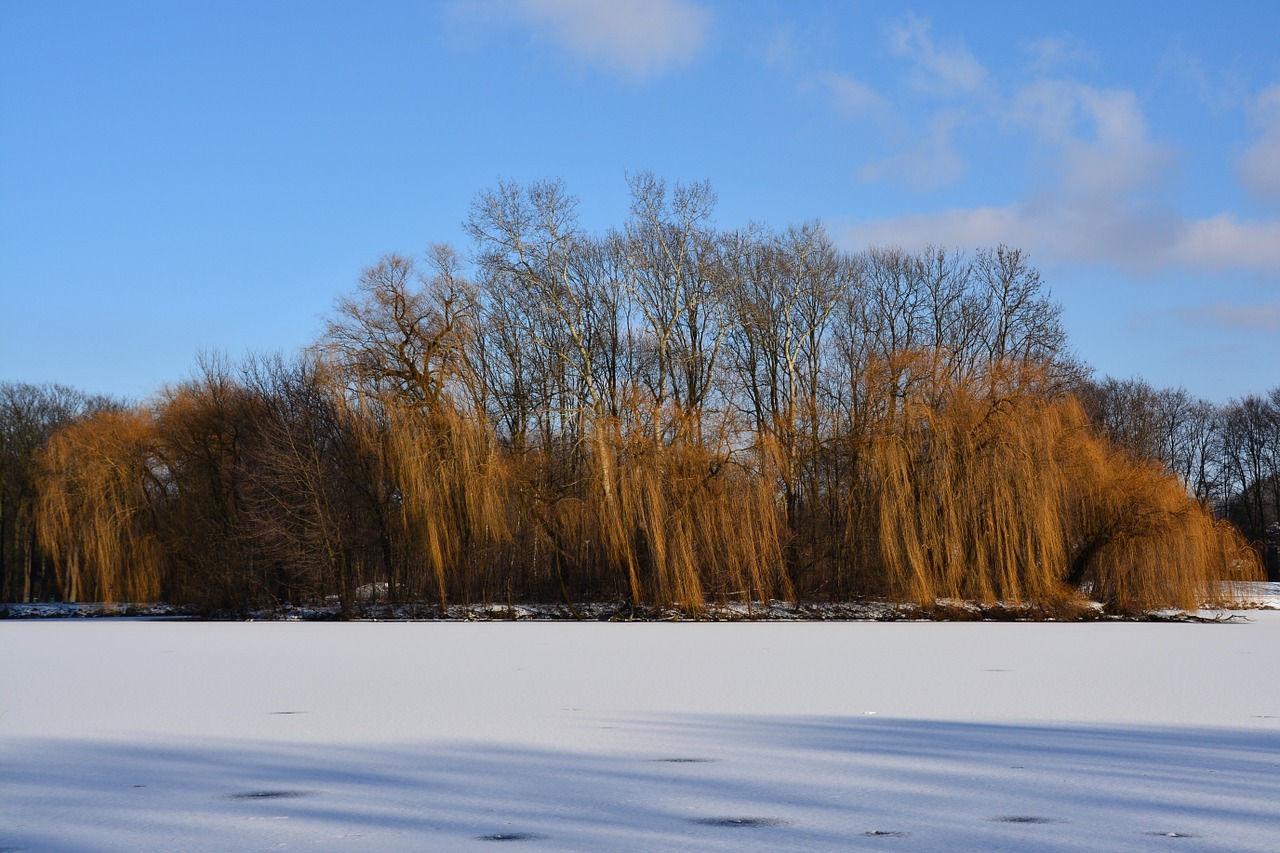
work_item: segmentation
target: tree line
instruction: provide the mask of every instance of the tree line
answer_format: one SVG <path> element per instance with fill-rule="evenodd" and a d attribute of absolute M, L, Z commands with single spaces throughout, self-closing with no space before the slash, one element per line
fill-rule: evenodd
<path fill-rule="evenodd" d="M 1197 426 L 1202 404 L 1134 382 L 1094 381 L 1069 349 L 1058 306 L 1023 253 L 1012 248 L 841 251 L 819 223 L 726 230 L 714 224 L 715 194 L 706 182 L 675 186 L 645 172 L 628 178 L 631 211 L 623 226 L 595 235 L 579 224 L 575 199 L 561 182 L 504 183 L 478 194 L 465 221 L 471 252 L 434 244 L 421 260 L 390 253 L 364 271 L 354 292 L 338 301 L 315 345 L 292 357 L 201 358 L 194 375 L 135 406 L 51 386 L 3 385 L 2 583 L 7 599 L 155 600 L 241 610 L 334 599 L 349 613 L 370 593 L 401 602 L 618 601 L 701 608 L 707 601 L 883 597 L 928 603 L 944 598 L 1055 604 L 1089 596 L 1121 611 L 1196 604 L 1220 595 L 1221 581 L 1258 577 L 1260 551 L 1249 543 L 1278 515 L 1277 393 L 1232 404 Z"/>
<path fill-rule="evenodd" d="M 1280 385 L 1264 395 L 1252 394 L 1220 406 L 1191 396 L 1185 389 L 1159 389 L 1140 379 L 1084 381 L 1076 391 L 1097 429 L 1136 457 L 1154 460 L 1184 483 L 1195 499 L 1238 527 L 1249 540 L 1268 549 L 1268 568 L 1273 576 L 1280 577 L 1275 548 L 1280 545 Z"/>

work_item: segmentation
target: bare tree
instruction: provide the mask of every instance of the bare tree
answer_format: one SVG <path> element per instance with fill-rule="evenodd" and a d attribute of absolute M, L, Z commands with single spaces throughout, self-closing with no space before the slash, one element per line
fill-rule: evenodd
<path fill-rule="evenodd" d="M 986 301 L 987 328 L 985 337 L 990 364 L 1012 363 L 1034 366 L 1037 374 L 1043 375 L 1043 367 L 1055 364 L 1060 356 L 1065 355 L 1066 335 L 1060 323 L 1061 307 L 1050 299 L 1044 290 L 1039 272 L 1031 266 L 1022 251 L 1002 245 L 994 249 L 979 250 L 975 260 L 975 267 L 982 293 Z"/>
<path fill-rule="evenodd" d="M 819 400 L 820 370 L 825 357 L 827 324 L 847 283 L 841 276 L 845 268 L 824 229 L 818 222 L 792 228 L 759 244 L 750 256 L 750 266 L 729 296 L 735 315 L 729 339 L 740 386 L 753 411 L 757 435 L 775 449 L 788 520 L 793 530 L 798 526 L 803 466 L 816 455 L 821 439 Z"/>
<path fill-rule="evenodd" d="M 585 275 L 575 259 L 587 241 L 576 220 L 577 198 L 569 195 L 560 181 L 542 181 L 525 187 L 503 182 L 495 189 L 483 192 L 474 201 L 466 227 L 476 244 L 477 260 L 490 282 L 520 292 L 519 308 L 531 314 L 524 327 L 535 345 L 553 354 L 571 370 L 585 397 L 578 409 L 594 422 L 606 416 L 608 409 L 596 369 L 600 317 L 598 281 Z"/>
<path fill-rule="evenodd" d="M 670 402 L 678 416 L 666 425 L 689 423 L 689 435 L 701 441 L 702 413 L 710 393 L 725 332 L 723 281 L 718 269 L 718 247 L 711 219 L 717 198 L 709 183 L 677 184 L 671 191 L 648 171 L 627 177 L 632 199 L 625 240 L 628 270 L 626 281 L 630 296 L 643 319 L 651 357 L 648 388 L 654 410 L 662 414 Z"/>
<path fill-rule="evenodd" d="M 362 274 L 356 296 L 340 299 L 322 340 L 322 350 L 342 368 L 350 383 L 377 396 L 407 402 L 428 409 L 439 403 L 446 385 L 465 366 L 463 347 L 475 318 L 475 290 L 461 275 L 461 262 L 455 251 L 446 245 L 434 245 L 428 260 L 435 275 L 425 276 L 414 261 L 396 254 L 386 255 Z"/>
<path fill-rule="evenodd" d="M 1272 493 L 1277 479 L 1276 471 L 1280 468 L 1280 412 L 1273 408 L 1269 399 L 1254 394 L 1227 405 L 1223 413 L 1223 464 L 1229 488 L 1227 516 L 1253 541 L 1262 541 L 1268 523 L 1276 518 L 1273 513 L 1280 512 Z"/>

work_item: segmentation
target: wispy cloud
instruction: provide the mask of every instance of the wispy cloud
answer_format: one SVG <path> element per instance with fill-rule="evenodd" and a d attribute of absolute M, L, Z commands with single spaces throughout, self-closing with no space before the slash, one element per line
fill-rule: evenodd
<path fill-rule="evenodd" d="M 529 28 L 535 38 L 550 42 L 587 66 L 633 79 L 647 79 L 690 63 L 705 46 L 713 17 L 708 9 L 690 0 L 612 0 L 608 3 L 597 0 L 497 0 L 488 5 L 490 22 L 503 21 L 516 23 Z"/>
<path fill-rule="evenodd" d="M 1031 127 L 1046 154 L 1056 161 L 1053 172 L 1063 193 L 1097 199 L 1114 198 L 1160 183 L 1173 152 L 1151 140 L 1136 94 L 1128 89 L 1101 89 L 1070 80 L 1044 80 L 1023 87 L 1015 96 L 1010 115 L 1015 122 Z"/>
<path fill-rule="evenodd" d="M 960 155 L 954 143 L 954 130 L 962 120 L 961 112 L 954 110 L 941 110 L 932 117 L 928 132 L 918 137 L 913 146 L 887 158 L 862 166 L 857 173 L 858 178 L 865 182 L 889 181 L 916 190 L 931 190 L 952 184 L 964 175 L 968 167 L 967 161 Z"/>
<path fill-rule="evenodd" d="M 882 120 L 892 109 L 889 101 L 867 83 L 844 74 L 834 73 L 825 73 L 817 77 L 829 96 L 831 106 L 838 114 L 850 119 L 873 119 Z"/>
<path fill-rule="evenodd" d="M 1035 39 L 1020 46 L 1031 59 L 1020 80 L 997 80 L 962 44 L 935 39 L 930 20 L 908 14 L 887 29 L 888 51 L 908 62 L 901 87 L 888 91 L 850 74 L 817 74 L 835 112 L 851 120 L 874 121 L 890 154 L 854 165 L 852 172 L 862 182 L 884 182 L 923 192 L 955 184 L 971 167 L 955 131 L 964 125 L 983 122 L 1027 143 L 1031 181 L 1007 202 L 851 222 L 834 228 L 846 245 L 896 244 L 911 248 L 937 244 L 973 247 L 1004 242 L 1027 249 L 1044 261 L 1098 262 L 1134 272 L 1173 270 L 1280 272 L 1280 218 L 1248 217 L 1231 212 L 1190 217 L 1176 207 L 1169 192 L 1179 155 L 1176 148 L 1153 136 L 1137 91 L 1126 87 L 1090 85 L 1069 75 L 1069 67 L 1097 63 L 1088 46 L 1071 36 Z M 1280 83 L 1254 97 L 1248 116 L 1257 136 L 1236 162 L 1241 183 L 1262 199 L 1280 199 Z"/>
<path fill-rule="evenodd" d="M 912 249 L 934 244 L 972 247 L 1004 243 L 1021 247 L 1042 259 L 1110 263 L 1129 270 L 1149 272 L 1177 267 L 1211 271 L 1254 270 L 1280 274 L 1280 220 L 1242 220 L 1230 214 L 1194 219 L 1182 218 L 1164 208 L 1149 210 L 1136 206 L 1095 210 L 1069 200 L 1041 197 L 1008 205 L 950 209 L 933 213 L 853 223 L 835 229 L 841 242 L 853 248 L 875 245 L 898 245 Z"/>
<path fill-rule="evenodd" d="M 785 26 L 777 29 L 770 37 L 765 49 L 765 60 L 768 65 L 786 70 L 792 69 L 796 65 L 801 53 L 796 42 L 796 37 L 793 27 Z"/>
<path fill-rule="evenodd" d="M 1240 268 L 1262 269 L 1280 272 L 1280 220 L 1241 220 L 1232 214 L 1220 214 L 1213 217 L 1182 222 L 1175 242 L 1170 247 L 1167 262 L 1213 270 Z"/>
<path fill-rule="evenodd" d="M 930 111 L 923 121 L 913 117 L 898 101 L 901 92 L 891 99 L 865 81 L 846 74 L 831 72 L 818 75 L 836 113 L 853 120 L 875 120 L 891 155 L 861 165 L 855 171 L 857 179 L 865 183 L 887 183 L 918 191 L 934 190 L 955 183 L 968 171 L 968 164 L 954 143 L 954 130 L 968 119 L 966 108 L 958 103 L 985 92 L 990 79 L 986 69 L 962 46 L 941 48 L 933 40 L 930 20 L 909 14 L 889 27 L 887 34 L 888 51 L 908 62 L 903 82 L 910 101 L 921 93 L 942 98 L 947 103 Z"/>
<path fill-rule="evenodd" d="M 1229 330 L 1250 331 L 1280 332 L 1280 300 L 1256 305 L 1221 302 L 1208 303 L 1193 309 L 1179 309 L 1175 314 L 1189 326 L 1210 326 Z"/>
<path fill-rule="evenodd" d="M 952 209 L 929 214 L 909 214 L 897 217 L 852 223 L 833 229 L 840 242 L 853 249 L 875 246 L 895 245 L 910 249 L 919 249 L 931 245 L 944 245 L 968 248 L 1003 243 L 1027 247 L 1022 237 L 1029 231 L 1016 206 Z"/>
<path fill-rule="evenodd" d="M 1259 130 L 1258 139 L 1244 152 L 1238 163 L 1239 174 L 1242 185 L 1253 194 L 1265 199 L 1280 200 L 1280 83 L 1266 89 L 1255 99 L 1249 111 L 1251 124 Z"/>
<path fill-rule="evenodd" d="M 930 33 L 931 21 L 910 13 L 890 28 L 889 45 L 891 52 L 912 62 L 914 66 L 911 76 L 912 83 L 922 91 L 947 97 L 959 94 L 979 94 L 988 87 L 989 73 L 962 44 L 943 49 L 936 45 Z"/>
<path fill-rule="evenodd" d="M 1043 37 L 1022 43 L 1020 47 L 1029 57 L 1029 67 L 1034 71 L 1042 74 L 1057 73 L 1070 66 L 1094 66 L 1097 62 L 1097 55 L 1075 36 L 1067 35 L 1055 37 Z"/>
<path fill-rule="evenodd" d="M 1176 38 L 1169 44 L 1160 60 L 1158 68 L 1162 76 L 1166 76 L 1185 89 L 1216 115 L 1222 115 L 1240 108 L 1247 99 L 1248 87 L 1238 68 L 1223 67 L 1219 65 L 1209 67 L 1201 57 L 1189 49 L 1181 38 Z"/>
<path fill-rule="evenodd" d="M 1009 115 L 1014 124 L 1030 129 L 1036 140 L 1042 181 L 1010 204 L 950 210 L 849 224 L 841 236 L 849 245 L 896 244 L 914 248 L 932 244 L 972 246 L 1003 242 L 1022 247 L 1045 259 L 1109 263 L 1133 271 L 1185 268 L 1218 271 L 1238 269 L 1280 271 L 1280 219 L 1244 219 L 1228 213 L 1207 217 L 1187 218 L 1161 198 L 1173 152 L 1151 138 L 1136 94 L 1127 89 L 1100 89 L 1074 81 L 1046 80 L 1026 86 L 1015 95 Z M 1264 188 L 1271 178 L 1269 153 L 1259 156 L 1255 186 Z"/>

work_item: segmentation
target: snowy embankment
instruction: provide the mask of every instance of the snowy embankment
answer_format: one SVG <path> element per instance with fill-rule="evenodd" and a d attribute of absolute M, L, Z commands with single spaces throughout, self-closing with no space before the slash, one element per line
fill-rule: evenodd
<path fill-rule="evenodd" d="M 458 621 L 702 621 L 884 621 L 930 619 L 941 621 L 991 620 L 996 621 L 1073 621 L 1070 609 L 1001 602 L 986 605 L 958 600 L 940 600 L 928 610 L 910 602 L 895 603 L 883 600 L 861 600 L 839 603 L 822 602 L 710 603 L 695 617 L 676 608 L 632 607 L 617 602 L 565 604 L 452 604 L 445 610 L 433 604 L 394 604 L 381 600 L 385 587 L 380 591 L 370 585 L 357 589 L 358 605 L 348 617 L 354 620 L 393 621 L 427 620 Z M 37 619 L 118 617 L 197 618 L 197 608 L 162 604 L 57 603 L 1 603 L 0 619 Z M 206 618 L 300 621 L 327 621 L 341 618 L 342 610 L 335 597 L 322 605 L 294 606 L 286 604 L 275 610 L 210 615 Z M 1280 582 L 1241 582 L 1224 585 L 1224 598 L 1234 603 L 1230 611 L 1280 609 Z M 1175 610 L 1156 611 L 1136 616 L 1109 616 L 1100 603 L 1082 603 L 1074 618 L 1079 621 L 1104 620 L 1219 620 L 1232 618 L 1230 612 L 1206 610 L 1194 615 Z"/>
<path fill-rule="evenodd" d="M 532 850 L 1173 850 L 1274 851 L 1280 849 L 1280 612 L 1261 611 L 1229 624 L 1087 623 L 227 623 L 65 620 L 0 621 L 0 850 L 482 850 L 496 840 Z"/>
<path fill-rule="evenodd" d="M 1232 595 L 1237 598 L 1247 607 L 1251 609 L 1280 609 L 1280 582 L 1251 582 L 1249 583 L 1236 583 L 1231 585 Z"/>

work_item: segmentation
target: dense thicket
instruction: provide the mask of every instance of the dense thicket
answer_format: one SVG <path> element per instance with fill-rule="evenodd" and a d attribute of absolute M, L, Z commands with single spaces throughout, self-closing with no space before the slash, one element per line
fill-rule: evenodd
<path fill-rule="evenodd" d="M 422 261 L 389 254 L 365 271 L 354 294 L 340 301 L 316 346 L 294 359 L 256 359 L 237 366 L 203 358 L 196 376 L 141 407 L 76 413 L 23 458 L 25 508 L 57 573 L 56 594 L 78 599 L 154 598 L 236 609 L 335 597 L 349 610 L 371 592 L 394 601 L 628 601 L 698 608 L 708 601 L 883 596 L 928 603 L 942 597 L 1051 603 L 1086 593 L 1119 609 L 1193 605 L 1220 595 L 1221 580 L 1257 576 L 1258 558 L 1231 526 L 1216 523 L 1185 459 L 1161 456 L 1162 442 L 1113 419 L 1114 387 L 1089 381 L 1068 350 L 1058 310 L 1024 255 L 1016 249 L 841 252 L 819 224 L 721 231 L 711 222 L 715 196 L 705 183 L 672 188 L 646 173 L 630 179 L 631 214 L 621 230 L 586 234 L 561 183 L 503 184 L 476 197 L 466 224 L 474 246 L 468 260 L 438 245 Z M 1230 494 L 1248 502 L 1257 477 Z"/>

